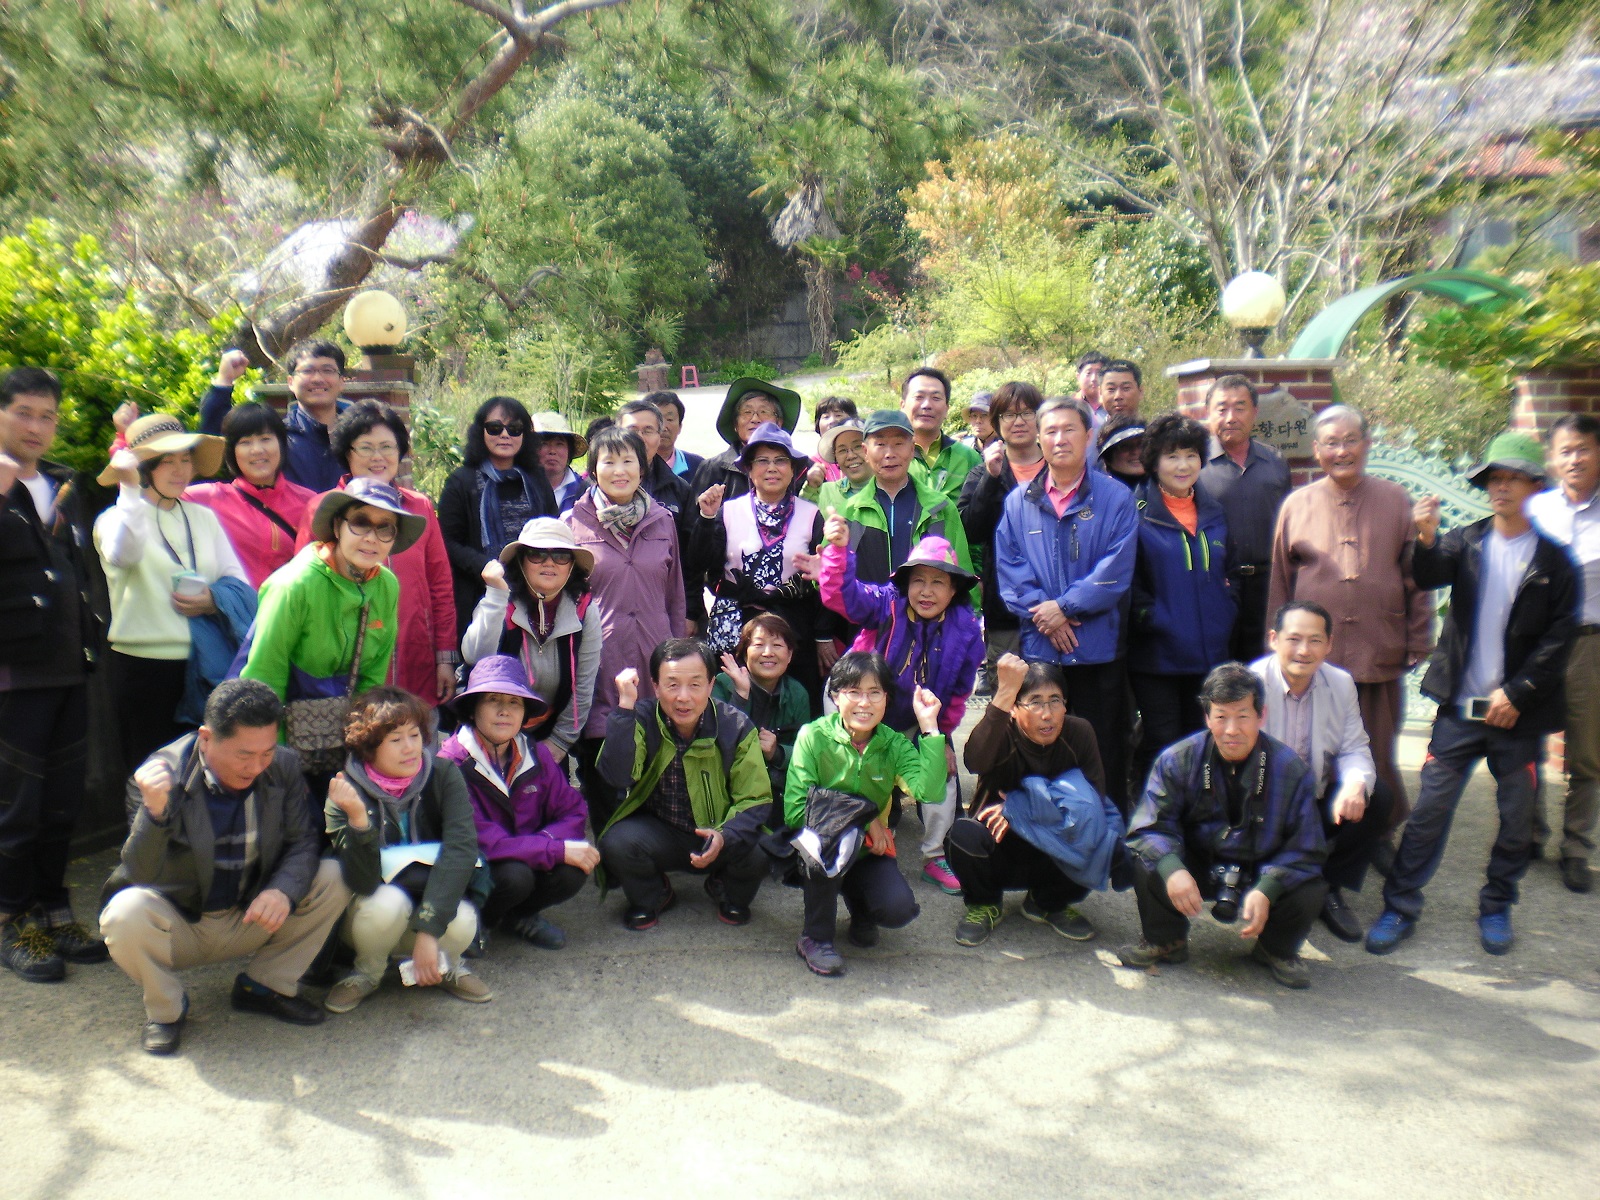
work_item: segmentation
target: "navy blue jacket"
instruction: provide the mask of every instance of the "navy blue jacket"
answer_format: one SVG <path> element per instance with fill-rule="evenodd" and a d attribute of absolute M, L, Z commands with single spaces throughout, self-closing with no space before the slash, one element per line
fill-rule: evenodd
<path fill-rule="evenodd" d="M 1131 491 L 1109 476 L 1089 469 L 1060 520 L 1044 491 L 1048 468 L 1025 487 L 1014 488 L 1005 500 L 994 543 L 994 569 L 1003 601 L 1019 617 L 1023 658 L 1074 665 L 1111 663 L 1118 655 L 1122 600 L 1131 586 L 1136 557 L 1138 517 Z M 1079 620 L 1076 651 L 1064 655 L 1032 624 L 1031 607 L 1055 599 L 1067 616 Z"/>
<path fill-rule="evenodd" d="M 296 403 L 291 403 L 285 419 L 288 433 L 288 453 L 282 474 L 288 479 L 319 494 L 338 489 L 346 467 L 333 457 L 329 428 L 309 415 Z M 199 432 L 222 436 L 222 423 L 233 404 L 233 388 L 211 385 L 203 399 L 200 410 Z M 336 410 L 342 414 L 349 405 L 349 401 L 339 401 Z"/>
<path fill-rule="evenodd" d="M 1204 863 L 1228 862 L 1258 868 L 1257 887 L 1274 903 L 1287 891 L 1320 876 L 1327 853 L 1313 772 L 1290 747 L 1261 731 L 1249 765 L 1260 748 L 1266 751 L 1264 784 L 1259 796 L 1247 796 L 1238 826 L 1229 825 L 1224 782 L 1216 777 L 1221 756 L 1214 754 L 1211 733 L 1202 731 L 1171 745 L 1158 756 L 1129 824 L 1127 847 L 1165 881 L 1190 860 L 1201 871 Z M 1256 782 L 1247 766 L 1243 784 L 1252 791 Z"/>
<path fill-rule="evenodd" d="M 1197 484 L 1194 491 L 1197 513 L 1197 533 L 1191 536 L 1169 512 L 1155 478 L 1148 478 L 1133 491 L 1139 514 L 1137 559 L 1132 587 L 1128 665 L 1131 670 L 1160 675 L 1202 675 L 1229 658 L 1229 642 L 1238 604 L 1228 585 L 1226 553 L 1227 528 L 1223 508 Z"/>

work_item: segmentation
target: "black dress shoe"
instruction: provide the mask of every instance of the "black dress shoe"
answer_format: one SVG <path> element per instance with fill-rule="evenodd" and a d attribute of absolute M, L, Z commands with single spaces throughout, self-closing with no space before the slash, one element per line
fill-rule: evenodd
<path fill-rule="evenodd" d="M 180 1046 L 182 1030 L 186 1022 L 189 1003 L 185 994 L 182 1010 L 178 1019 L 174 1022 L 166 1023 L 147 1021 L 143 1027 L 141 1037 L 142 1048 L 149 1054 L 164 1056 L 174 1054 Z"/>
<path fill-rule="evenodd" d="M 666 888 L 666 895 L 660 904 L 654 909 L 644 908 L 630 908 L 624 915 L 624 923 L 627 928 L 634 931 L 644 931 L 655 927 L 661 914 L 674 905 L 676 897 L 669 878 L 663 875 L 663 882 Z"/>
<path fill-rule="evenodd" d="M 232 1007 L 237 1011 L 261 1013 L 291 1024 L 308 1026 L 323 1023 L 327 1014 L 323 1007 L 296 996 L 284 996 L 269 990 L 260 990 L 246 982 L 246 977 L 242 973 L 236 979 L 231 998 Z"/>
<path fill-rule="evenodd" d="M 1330 888 L 1320 915 L 1323 922 L 1335 936 L 1348 943 L 1358 942 L 1362 939 L 1364 931 L 1359 919 L 1345 903 L 1338 888 Z"/>
<path fill-rule="evenodd" d="M 1590 892 L 1592 885 L 1592 875 L 1586 860 L 1569 856 L 1560 859 L 1560 871 L 1563 884 L 1570 891 L 1581 894 Z"/>

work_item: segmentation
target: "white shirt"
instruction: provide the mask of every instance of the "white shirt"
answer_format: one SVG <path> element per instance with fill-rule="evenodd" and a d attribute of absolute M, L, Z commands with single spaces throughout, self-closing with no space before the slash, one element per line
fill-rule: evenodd
<path fill-rule="evenodd" d="M 42 471 L 37 471 L 33 478 L 18 479 L 28 490 L 41 524 L 47 528 L 53 523 L 55 507 L 56 484 L 52 478 Z"/>
<path fill-rule="evenodd" d="M 1600 488 L 1582 503 L 1572 503 L 1560 487 L 1534 495 L 1525 505 L 1525 514 L 1546 536 L 1568 547 L 1582 578 L 1583 592 L 1582 624 L 1600 624 Z"/>
<path fill-rule="evenodd" d="M 1457 690 L 1456 703 L 1464 703 L 1471 697 L 1485 696 L 1502 685 L 1504 673 L 1504 636 L 1512 605 L 1537 545 L 1538 533 L 1533 529 L 1510 539 L 1491 529 L 1484 541 L 1477 617 L 1466 668 Z"/>

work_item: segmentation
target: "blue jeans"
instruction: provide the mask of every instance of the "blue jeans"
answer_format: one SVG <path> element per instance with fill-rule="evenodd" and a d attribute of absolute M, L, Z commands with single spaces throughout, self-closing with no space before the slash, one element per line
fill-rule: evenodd
<path fill-rule="evenodd" d="M 1503 912 L 1517 901 L 1517 884 L 1528 866 L 1541 736 L 1493 727 L 1483 722 L 1462 719 L 1452 706 L 1441 708 L 1434 725 L 1416 804 L 1407 822 L 1384 892 L 1385 906 L 1415 920 L 1423 908 L 1422 890 L 1439 867 L 1457 805 L 1478 762 L 1486 758 L 1495 782 L 1500 825 L 1488 862 L 1486 883 L 1479 893 L 1480 914 Z"/>

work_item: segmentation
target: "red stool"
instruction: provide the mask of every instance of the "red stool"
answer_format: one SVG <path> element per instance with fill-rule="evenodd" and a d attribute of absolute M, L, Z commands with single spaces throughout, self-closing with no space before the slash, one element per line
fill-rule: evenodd
<path fill-rule="evenodd" d="M 680 388 L 700 387 L 696 365 L 685 365 L 681 367 Z"/>

